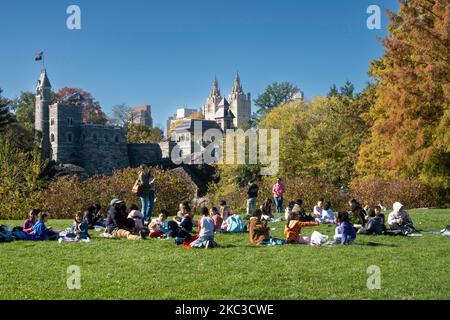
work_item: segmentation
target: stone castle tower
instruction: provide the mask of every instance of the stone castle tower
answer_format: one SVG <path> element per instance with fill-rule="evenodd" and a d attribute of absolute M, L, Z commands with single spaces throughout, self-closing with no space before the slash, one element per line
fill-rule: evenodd
<path fill-rule="evenodd" d="M 51 147 L 49 131 L 49 108 L 51 101 L 51 85 L 47 76 L 47 73 L 45 69 L 43 69 L 37 82 L 36 91 L 35 123 L 36 136 L 38 140 L 41 150 L 41 154 L 43 158 L 47 159 L 51 158 L 52 150 L 51 152 Z"/>
<path fill-rule="evenodd" d="M 246 94 L 243 91 L 239 74 L 237 74 L 232 89 L 227 101 L 221 94 L 217 80 L 215 77 L 212 87 L 210 95 L 207 99 L 207 103 L 203 105 L 203 115 L 206 120 L 212 120 L 220 122 L 223 117 L 223 111 L 219 110 L 223 108 L 229 109 L 229 113 L 233 123 L 232 127 L 236 128 L 249 123 L 251 119 L 251 97 L 250 93 Z M 218 118 L 218 111 L 221 114 Z"/>
<path fill-rule="evenodd" d="M 83 97 L 78 92 L 71 96 L 65 101 L 51 104 L 51 87 L 46 70 L 42 70 L 36 87 L 35 127 L 40 144 L 42 157 L 53 161 L 57 164 L 72 164 L 82 167 L 89 174 L 103 173 L 108 174 L 112 173 L 113 169 L 122 169 L 130 166 L 135 167 L 141 164 L 158 164 L 162 158 L 162 151 L 159 144 L 128 144 L 126 140 L 126 129 L 118 126 L 87 123 L 82 123 L 82 109 Z"/>
<path fill-rule="evenodd" d="M 229 96 L 230 109 L 235 117 L 233 121 L 235 127 L 239 127 L 243 125 L 247 125 L 251 119 L 251 97 L 250 93 L 246 94 L 243 91 L 240 78 L 239 73 L 237 73 L 233 86 L 232 90 Z"/>

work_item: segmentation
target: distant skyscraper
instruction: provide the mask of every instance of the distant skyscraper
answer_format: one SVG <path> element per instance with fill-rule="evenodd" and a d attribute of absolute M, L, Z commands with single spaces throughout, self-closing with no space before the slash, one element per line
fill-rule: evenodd
<path fill-rule="evenodd" d="M 151 106 L 149 105 L 141 105 L 143 106 L 139 106 L 131 108 L 132 116 L 132 123 L 140 125 L 149 127 L 153 127 L 153 120 L 151 114 Z"/>

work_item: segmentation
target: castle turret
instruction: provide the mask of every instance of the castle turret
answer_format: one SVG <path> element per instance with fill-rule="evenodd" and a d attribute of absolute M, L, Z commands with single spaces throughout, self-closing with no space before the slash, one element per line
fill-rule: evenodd
<path fill-rule="evenodd" d="M 40 77 L 37 83 L 36 90 L 35 118 L 35 124 L 36 136 L 39 142 L 39 145 L 41 149 L 41 154 L 44 159 L 51 159 L 51 146 L 49 134 L 49 106 L 51 102 L 51 85 L 47 76 L 47 72 L 44 68 L 41 72 Z"/>
<path fill-rule="evenodd" d="M 229 96 L 230 109 L 235 116 L 234 121 L 234 127 L 238 127 L 246 125 L 250 122 L 251 116 L 251 98 L 250 93 L 246 95 L 243 90 L 239 73 L 237 73 L 233 85 L 232 90 Z"/>
<path fill-rule="evenodd" d="M 212 86 L 210 95 L 207 99 L 207 103 L 203 106 L 203 110 L 204 118 L 207 120 L 215 120 L 215 115 L 218 109 L 218 106 L 222 99 L 221 93 L 219 87 L 217 78 L 215 78 Z"/>

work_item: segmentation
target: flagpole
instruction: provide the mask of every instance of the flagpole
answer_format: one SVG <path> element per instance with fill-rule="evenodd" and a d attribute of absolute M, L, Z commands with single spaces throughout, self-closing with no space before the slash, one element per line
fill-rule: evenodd
<path fill-rule="evenodd" d="M 44 54 L 43 52 L 42 57 L 43 69 L 45 69 L 45 59 Z"/>

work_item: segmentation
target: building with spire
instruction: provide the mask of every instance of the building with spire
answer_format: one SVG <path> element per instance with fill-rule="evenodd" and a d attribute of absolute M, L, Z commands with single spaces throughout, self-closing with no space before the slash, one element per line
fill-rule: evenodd
<path fill-rule="evenodd" d="M 239 73 L 237 73 L 233 85 L 233 87 L 228 99 L 230 104 L 230 109 L 233 113 L 235 117 L 233 121 L 234 127 L 238 127 L 245 126 L 249 124 L 251 119 L 251 94 L 249 93 L 245 94 L 243 90 Z"/>
<path fill-rule="evenodd" d="M 223 122 L 221 119 L 216 117 L 220 108 L 221 108 L 233 118 L 232 125 L 227 129 L 248 125 L 251 119 L 251 93 L 245 94 L 243 90 L 239 73 L 237 72 L 230 95 L 228 96 L 228 100 L 223 97 L 220 90 L 217 78 L 214 79 L 210 94 L 206 102 L 203 106 L 203 115 L 206 120 L 213 120 L 217 122 Z M 223 116 L 223 110 L 218 114 Z"/>

